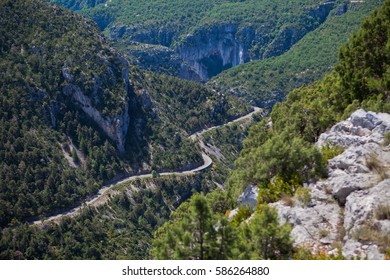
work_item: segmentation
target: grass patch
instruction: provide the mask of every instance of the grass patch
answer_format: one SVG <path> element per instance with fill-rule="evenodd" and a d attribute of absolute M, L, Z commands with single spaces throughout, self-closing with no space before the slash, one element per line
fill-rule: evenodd
<path fill-rule="evenodd" d="M 376 244 L 379 248 L 381 252 L 386 254 L 386 252 L 388 252 L 390 248 L 390 233 L 384 233 L 378 230 L 375 226 L 367 224 L 365 224 L 358 228 L 352 233 L 352 237 L 356 240 L 363 243 L 372 242 Z"/>
<path fill-rule="evenodd" d="M 373 236 L 377 235 L 378 232 L 368 225 L 362 225 L 353 232 L 352 235 L 353 239 L 354 239 L 360 242 L 365 242 L 372 241 L 376 238 Z"/>
<path fill-rule="evenodd" d="M 281 198 L 281 200 L 283 204 L 283 205 L 291 207 L 295 206 L 294 205 L 294 201 L 292 197 L 292 196 L 284 194 L 283 194 Z"/>
<path fill-rule="evenodd" d="M 390 132 L 384 134 L 384 139 L 383 144 L 384 146 L 388 146 L 390 143 Z"/>
<path fill-rule="evenodd" d="M 326 229 L 321 229 L 319 232 L 320 237 L 323 238 L 327 237 L 329 235 L 329 231 Z"/>
<path fill-rule="evenodd" d="M 323 161 L 325 165 L 326 164 L 328 160 L 329 160 L 343 153 L 344 152 L 344 148 L 338 145 L 334 145 L 326 144 L 321 148 L 321 152 L 323 157 Z"/>
<path fill-rule="evenodd" d="M 390 205 L 388 204 L 381 204 L 377 206 L 377 207 L 374 211 L 375 218 L 379 220 L 390 220 Z"/>
<path fill-rule="evenodd" d="M 381 161 L 379 160 L 377 155 L 373 153 L 372 153 L 366 157 L 366 165 L 369 169 L 370 170 L 377 173 L 381 178 L 383 180 L 387 178 L 387 174 L 386 173 L 387 169 Z"/>
<path fill-rule="evenodd" d="M 295 195 L 296 200 L 300 202 L 304 207 L 308 206 L 311 201 L 311 196 L 310 192 L 307 188 L 301 187 L 297 189 Z"/>

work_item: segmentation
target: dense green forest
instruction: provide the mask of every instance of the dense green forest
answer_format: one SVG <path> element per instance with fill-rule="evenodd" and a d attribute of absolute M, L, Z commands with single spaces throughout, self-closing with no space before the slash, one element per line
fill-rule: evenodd
<path fill-rule="evenodd" d="M 129 151 L 129 157 L 137 158 L 139 162 L 145 162 L 154 170 L 179 170 L 194 164 L 201 164 L 202 160 L 198 151 L 194 146 L 194 142 L 188 139 L 189 135 L 204 128 L 224 123 L 249 111 L 250 105 L 240 102 L 239 98 L 219 95 L 203 85 L 192 81 L 187 81 L 177 78 L 134 69 L 133 74 L 130 79 L 134 82 L 134 87 L 138 97 L 134 110 L 137 114 L 132 120 L 129 130 L 137 132 L 128 134 L 127 146 Z"/>
<path fill-rule="evenodd" d="M 346 117 L 356 109 L 361 108 L 378 112 L 390 112 L 389 97 L 389 74 L 390 68 L 389 61 L 390 1 L 386 1 L 381 9 L 375 11 L 362 25 L 361 29 L 340 50 L 339 61 L 334 70 L 322 80 L 311 85 L 299 88 L 290 93 L 285 102 L 276 104 L 272 111 L 269 120 L 265 120 L 253 126 L 244 142 L 244 147 L 240 156 L 235 163 L 235 169 L 228 181 L 229 189 L 236 198 L 247 184 L 256 184 L 266 189 L 272 178 L 279 175 L 286 183 L 296 180 L 300 182 L 313 176 L 325 176 L 322 165 L 321 154 L 313 145 L 319 135 L 332 125 Z"/>
<path fill-rule="evenodd" d="M 159 178 L 145 181 L 139 180 L 120 185 L 116 189 L 117 194 L 113 195 L 107 203 L 96 208 L 84 208 L 80 215 L 73 218 L 69 217 L 64 218 L 58 223 L 49 223 L 42 226 L 33 226 L 26 224 L 16 224 L 11 228 L 3 229 L 0 233 L 0 259 L 132 259 L 142 259 L 149 258 L 148 254 L 154 231 L 168 219 L 172 209 L 176 208 L 196 191 L 210 192 L 212 186 L 199 176 Z"/>
<path fill-rule="evenodd" d="M 223 72 L 208 83 L 218 91 L 227 92 L 242 96 L 260 106 L 272 106 L 275 102 L 283 100 L 286 95 L 292 90 L 302 85 L 311 83 L 324 77 L 327 73 L 331 72 L 338 59 L 338 50 L 342 44 L 346 43 L 351 34 L 357 31 L 364 18 L 375 8 L 379 6 L 383 1 L 380 0 L 376 1 L 367 1 L 356 3 L 351 3 L 345 6 L 345 10 L 341 12 L 337 9 L 333 10 L 323 24 L 311 32 L 307 34 L 288 51 L 276 57 L 242 64 Z"/>
<path fill-rule="evenodd" d="M 80 85 L 88 96 L 93 96 L 91 77 L 105 76 L 111 70 L 117 71 L 123 66 L 116 53 L 112 52 L 92 22 L 70 13 L 59 7 L 40 1 L 0 1 L 0 73 L 0 113 L 1 146 L 0 151 L 1 163 L 0 186 L 0 223 L 2 227 L 8 224 L 13 218 L 23 220 L 29 217 L 41 215 L 73 205 L 92 192 L 96 191 L 102 181 L 111 178 L 120 171 L 120 163 L 116 155 L 115 143 L 107 138 L 97 126 L 92 124 L 78 108 L 70 105 L 70 97 L 62 93 L 67 84 L 62 72 L 64 67 L 68 66 L 75 85 Z M 123 81 L 114 82 L 107 80 L 101 86 L 96 96 L 94 105 L 109 116 L 123 109 L 122 99 L 126 100 L 127 94 Z M 75 159 L 79 168 L 75 168 L 65 160 L 66 150 L 74 149 L 74 144 L 83 152 L 82 163 Z M 110 98 L 104 98 L 108 93 Z"/>
<path fill-rule="evenodd" d="M 173 52 L 194 44 L 199 44 L 200 48 L 205 46 L 199 42 L 189 39 L 192 35 L 197 40 L 203 42 L 205 36 L 213 37 L 224 28 L 236 30 L 221 41 L 230 46 L 229 36 L 233 35 L 248 52 L 243 58 L 245 63 L 226 71 L 230 66 L 217 67 L 209 70 L 215 74 L 222 73 L 210 81 L 209 85 L 218 91 L 242 97 L 248 102 L 262 106 L 272 107 L 275 102 L 283 100 L 287 93 L 300 85 L 312 83 L 331 71 L 333 66 L 337 61 L 337 50 L 358 28 L 364 17 L 381 4 L 384 0 L 353 2 L 341 0 L 335 1 L 259 1 L 255 0 L 239 1 L 228 0 L 214 1 L 113 1 L 98 5 L 89 5 L 87 1 L 55 1 L 69 8 L 75 9 L 96 21 L 107 36 L 115 41 L 119 39 L 118 47 L 125 50 L 136 43 L 136 49 L 144 49 L 147 54 L 150 45 L 144 47 L 142 43 L 170 46 Z M 157 66 L 152 67 L 155 71 L 179 75 L 179 70 L 172 61 L 166 64 L 173 68 Z M 153 47 L 149 55 L 153 58 Z M 210 68 L 203 61 L 205 67 Z"/>
<path fill-rule="evenodd" d="M 316 0 L 304 1 L 299 0 L 289 1 L 248 0 L 244 1 L 232 0 L 206 1 L 202 0 L 190 1 L 186 0 L 176 1 L 132 1 L 115 0 L 91 7 L 83 1 L 52 1 L 78 11 L 82 4 L 82 9 L 78 12 L 94 20 L 105 34 L 116 43 L 116 46 L 135 56 L 134 61 L 145 61 L 139 64 L 148 69 L 153 69 L 158 72 L 174 74 L 184 78 L 205 81 L 224 70 L 241 63 L 278 56 L 286 52 L 307 34 L 320 27 L 327 19 L 330 13 L 345 13 L 349 2 L 345 0 L 329 1 L 320 1 Z M 381 1 L 374 3 L 357 5 L 361 12 L 351 14 L 352 20 L 344 26 L 348 27 L 354 20 L 361 22 L 361 14 L 366 14 Z M 191 74 L 181 74 L 181 62 L 188 67 Z M 158 59 L 159 53 L 168 60 L 165 66 Z M 234 48 L 234 52 L 222 54 L 223 48 Z M 340 44 L 336 44 L 330 52 L 335 51 Z M 199 53 L 193 52 L 193 48 L 198 49 Z M 336 26 L 327 26 L 331 30 Z M 354 5 L 348 9 L 355 10 Z M 161 45 L 169 48 L 162 49 Z M 335 61 L 326 65 L 331 66 Z M 309 54 L 315 57 L 316 53 Z M 359 5 L 364 6 L 361 10 Z M 201 65 L 200 69 L 197 63 Z"/>
<path fill-rule="evenodd" d="M 317 0 L 304 1 L 300 0 L 288 1 L 248 0 L 244 1 L 236 0 L 219 0 L 215 1 L 195 0 L 168 1 L 162 0 L 148 0 L 144 1 L 126 0 L 113 0 L 108 3 L 94 6 L 86 4 L 87 1 L 61 0 L 51 0 L 54 2 L 69 8 L 77 9 L 83 7 L 82 14 L 87 16 L 96 21 L 102 30 L 118 25 L 140 26 L 140 31 L 149 31 L 155 29 L 161 29 L 167 33 L 166 38 L 163 38 L 159 44 L 168 45 L 178 40 L 187 33 L 201 26 L 206 26 L 223 23 L 240 23 L 243 27 L 247 25 L 255 25 L 266 29 L 286 25 L 300 25 L 300 23 L 305 23 L 302 28 L 312 29 L 314 25 L 318 25 L 317 19 L 304 12 L 316 7 L 319 4 Z M 152 37 L 156 44 L 159 40 L 158 35 Z"/>
<path fill-rule="evenodd" d="M 56 5 L 41 1 L 0 1 L 0 93 L 0 129 L 1 133 L 0 154 L 0 226 L 43 216 L 72 207 L 97 191 L 104 182 L 138 171 L 163 170 L 175 170 L 203 163 L 197 147 L 187 136 L 193 132 L 209 126 L 222 123 L 238 115 L 245 113 L 248 107 L 239 105 L 237 100 L 220 96 L 203 86 L 193 83 L 143 72 L 129 64 L 124 57 L 112 48 L 93 22 Z M 124 147 L 120 149 L 120 141 Z"/>
<path fill-rule="evenodd" d="M 290 93 L 285 102 L 276 104 L 269 118 L 252 126 L 241 153 L 235 164 L 235 168 L 227 183 L 227 193 L 219 194 L 215 192 L 205 196 L 193 196 L 191 200 L 172 213 L 169 221 L 156 231 L 151 252 L 153 257 L 159 259 L 235 259 L 243 257 L 245 259 L 273 259 L 286 258 L 325 259 L 327 256 L 314 255 L 303 249 L 292 248 L 289 239 L 289 227 L 280 227 L 276 214 L 265 204 L 277 201 L 284 195 L 293 195 L 295 190 L 301 190 L 301 183 L 310 178 L 325 176 L 324 164 L 326 159 L 338 153 L 337 148 L 328 147 L 320 151 L 313 145 L 320 133 L 358 108 L 362 107 L 366 109 L 382 112 L 390 112 L 389 99 L 389 70 L 390 1 L 386 1 L 382 7 L 365 20 L 361 28 L 340 51 L 340 60 L 334 71 L 321 81 L 316 82 L 312 85 L 299 88 Z M 254 184 L 260 187 L 257 210 L 241 208 L 231 220 L 226 219 L 228 208 L 248 184 Z M 300 191 L 298 195 L 304 199 L 305 193 Z M 332 258 L 343 258 L 340 254 Z"/>
<path fill-rule="evenodd" d="M 201 164 L 199 148 L 187 138 L 192 133 L 210 126 L 223 123 L 247 111 L 249 107 L 239 97 L 218 93 L 198 83 L 144 71 L 130 65 L 124 56 L 114 50 L 92 21 L 43 0 L 0 0 L 0 82 L 0 259 L 279 259 L 322 258 L 292 246 L 289 225 L 280 225 L 276 211 L 266 205 L 280 199 L 283 194 L 293 195 L 307 179 L 326 176 L 325 160 L 338 152 L 331 147 L 321 151 L 313 145 L 321 133 L 359 108 L 389 113 L 390 65 L 389 39 L 390 29 L 390 0 L 365 20 L 361 28 L 340 50 L 338 63 L 327 76 L 311 85 L 297 88 L 288 95 L 285 102 L 276 104 L 269 117 L 259 121 L 250 128 L 234 125 L 206 133 L 203 140 L 220 148 L 226 157 L 205 173 L 192 176 L 157 177 L 150 180 L 138 180 L 116 186 L 110 193 L 108 202 L 95 208 L 85 208 L 80 215 L 37 226 L 29 225 L 26 221 L 70 208 L 97 191 L 104 182 L 137 170 L 173 170 Z M 216 19 L 236 20 L 249 9 L 255 14 L 256 24 L 260 24 L 266 19 L 256 16 L 255 1 L 221 1 L 207 2 L 206 7 L 193 5 L 196 17 L 188 16 L 188 21 L 206 26 Z M 97 1 L 66 1 L 72 9 L 86 9 L 83 13 L 102 16 L 114 23 L 109 13 L 117 8 L 116 20 L 124 20 L 124 12 L 135 11 L 140 14 L 146 6 L 151 12 L 156 7 L 162 12 L 165 1 L 143 2 L 112 0 L 106 8 Z M 105 119 L 124 117 L 128 109 L 129 122 L 123 151 L 117 142 L 88 112 L 74 94 L 69 94 L 69 86 L 91 99 L 90 105 Z M 229 211 L 235 207 L 236 198 L 249 183 L 260 187 L 259 203 L 256 209 L 240 208 L 234 218 L 228 219 Z M 297 18 L 289 14 L 299 1 L 287 1 L 283 7 L 286 16 L 269 22 L 281 24 L 294 23 Z M 299 69 L 297 59 L 302 60 L 303 47 L 299 55 L 292 50 L 278 61 L 291 58 L 292 66 L 285 71 L 291 73 Z M 181 14 L 167 13 L 161 19 L 141 17 L 151 26 L 181 18 Z M 215 189 L 214 181 L 221 183 L 231 167 L 231 162 L 243 148 L 226 183 L 226 191 Z M 268 17 L 274 7 L 279 12 L 279 2 L 264 1 Z M 360 16 L 369 10 L 356 8 L 355 13 Z M 326 62 L 318 62 L 318 68 L 327 69 Z M 306 0 L 307 8 L 319 3 Z M 357 17 L 349 21 L 351 28 L 345 34 L 351 31 Z M 281 80 L 282 89 L 289 90 L 289 86 Z M 334 16 L 334 27 L 341 17 Z M 274 62 L 282 68 L 285 62 Z M 118 4 L 124 4 L 120 12 Z"/>
<path fill-rule="evenodd" d="M 254 216 L 248 224 L 244 223 L 240 228 L 225 216 L 225 212 L 229 204 L 229 199 L 220 191 L 216 191 L 205 197 L 202 193 L 193 195 L 189 201 L 182 204 L 170 217 L 170 221 L 156 231 L 151 253 L 154 258 L 159 259 L 270 259 L 286 259 L 292 256 L 293 249 L 289 225 L 279 225 L 276 210 L 264 205 Z"/>

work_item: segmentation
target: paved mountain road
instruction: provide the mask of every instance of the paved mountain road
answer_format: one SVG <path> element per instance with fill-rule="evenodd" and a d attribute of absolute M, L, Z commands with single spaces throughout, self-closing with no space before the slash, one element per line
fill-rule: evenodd
<path fill-rule="evenodd" d="M 213 161 L 204 151 L 205 144 L 203 142 L 199 137 L 204 133 L 209 131 L 220 127 L 225 126 L 250 118 L 254 114 L 258 112 L 262 111 L 261 108 L 253 107 L 253 111 L 244 116 L 233 120 L 227 123 L 220 125 L 211 127 L 195 133 L 189 136 L 190 139 L 194 141 L 198 141 L 202 149 L 202 157 L 204 163 L 200 166 L 196 168 L 186 171 L 176 172 L 165 172 L 159 173 L 159 177 L 166 176 L 176 175 L 177 176 L 192 175 L 208 168 L 212 165 Z M 148 178 L 152 178 L 153 176 L 150 172 L 150 174 L 137 175 L 133 175 L 123 179 L 114 182 L 108 185 L 104 186 L 99 190 L 97 194 L 81 205 L 62 213 L 48 217 L 43 220 L 35 220 L 31 224 L 40 225 L 46 222 L 58 220 L 66 216 L 74 216 L 78 214 L 82 208 L 86 206 L 93 205 L 96 201 L 102 197 L 111 189 L 115 186 L 119 184 L 138 179 Z"/>

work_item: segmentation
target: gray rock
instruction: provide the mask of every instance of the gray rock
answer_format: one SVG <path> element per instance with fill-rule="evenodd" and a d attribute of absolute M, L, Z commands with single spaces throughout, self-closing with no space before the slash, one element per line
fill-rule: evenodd
<path fill-rule="evenodd" d="M 342 241 L 342 253 L 347 258 L 354 258 L 383 259 L 384 257 L 374 237 L 370 240 L 369 238 L 362 243 L 354 239 L 354 232 L 363 226 L 367 227 L 378 235 L 390 234 L 390 221 L 386 220 L 378 221 L 375 216 L 376 207 L 381 204 L 390 204 L 390 179 L 386 176 L 390 175 L 390 149 L 382 145 L 384 134 L 390 131 L 390 114 L 367 112 L 363 110 L 357 110 L 346 120 L 335 125 L 327 132 L 322 134 L 316 144 L 319 148 L 325 145 L 338 145 L 345 149 L 343 153 L 328 161 L 328 179 L 315 182 L 311 182 L 304 185 L 310 190 L 311 202 L 307 208 L 300 207 L 297 203 L 294 207 L 285 206 L 281 201 L 271 205 L 278 210 L 279 219 L 281 223 L 289 222 L 292 226 L 291 234 L 296 245 L 310 247 L 314 253 L 318 248 L 325 249 L 329 252 L 335 251 L 331 243 Z M 343 241 L 339 239 L 344 235 Z"/>
<path fill-rule="evenodd" d="M 350 122 L 351 122 L 353 126 L 357 127 L 366 128 L 370 130 L 371 130 L 381 123 L 381 122 L 377 117 L 375 113 L 367 112 L 362 109 L 359 109 L 352 114 L 350 118 Z"/>
<path fill-rule="evenodd" d="M 374 225 L 383 233 L 386 234 L 390 234 L 390 220 L 379 220 L 381 221 L 376 221 L 378 222 Z"/>
<path fill-rule="evenodd" d="M 255 209 L 257 205 L 257 201 L 259 188 L 256 186 L 252 185 L 248 185 L 244 191 L 240 196 L 237 201 L 238 205 L 241 207 L 247 207 L 253 210 L 254 209 Z"/>
<path fill-rule="evenodd" d="M 374 260 L 383 260 L 385 255 L 381 253 L 377 245 L 373 244 L 369 245 L 364 245 L 357 241 L 349 239 L 344 245 L 342 250 L 343 252 L 344 257 L 348 258 L 349 259 L 357 259 L 355 258 Z"/>
<path fill-rule="evenodd" d="M 348 239 L 345 243 L 342 249 L 342 252 L 343 256 L 349 259 L 360 257 L 358 258 L 365 258 L 366 256 L 366 254 L 364 254 L 361 247 L 362 247 L 362 244 L 361 243 L 357 241 L 352 239 Z"/>
<path fill-rule="evenodd" d="M 347 198 L 351 193 L 364 189 L 371 188 L 378 180 L 378 175 L 374 174 L 367 174 L 351 173 L 353 174 L 348 174 L 330 178 L 327 184 L 330 186 L 333 195 L 340 205 L 340 206 L 344 206 L 346 202 Z"/>
<path fill-rule="evenodd" d="M 234 217 L 238 212 L 238 210 L 240 209 L 236 208 L 232 210 L 231 210 L 228 217 L 230 219 Z"/>
<path fill-rule="evenodd" d="M 335 15 L 338 16 L 340 16 L 344 14 L 348 11 L 348 5 L 345 3 L 341 4 L 336 8 L 336 10 Z"/>
<path fill-rule="evenodd" d="M 367 259 L 372 260 L 383 260 L 385 256 L 379 250 L 378 246 L 376 245 L 370 245 L 366 251 L 367 253 L 366 252 Z"/>
<path fill-rule="evenodd" d="M 318 200 L 314 206 L 304 208 L 298 205 L 292 207 L 283 205 L 282 201 L 270 205 L 277 209 L 280 224 L 289 223 L 292 227 L 291 235 L 295 245 L 300 246 L 308 244 L 317 244 L 323 246 L 331 245 L 332 243 L 336 241 L 337 235 L 337 227 L 339 220 L 340 207 L 335 203 L 326 203 Z M 326 197 L 325 192 L 322 196 Z M 331 199 L 329 195 L 327 199 Z"/>
<path fill-rule="evenodd" d="M 353 232 L 355 230 L 360 226 L 367 224 L 371 221 L 375 222 L 374 212 L 378 205 L 383 204 L 390 204 L 390 193 L 389 189 L 390 183 L 390 179 L 386 179 L 370 189 L 363 191 L 357 191 L 352 193 L 347 199 L 345 207 L 345 211 L 344 226 L 349 232 Z M 380 225 L 379 230 L 385 230 L 387 233 L 388 227 L 388 223 L 380 221 L 379 224 Z"/>

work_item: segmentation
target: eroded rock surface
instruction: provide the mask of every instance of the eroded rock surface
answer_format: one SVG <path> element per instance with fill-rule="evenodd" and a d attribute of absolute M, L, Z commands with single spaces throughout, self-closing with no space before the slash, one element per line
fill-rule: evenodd
<path fill-rule="evenodd" d="M 295 245 L 308 247 L 314 251 L 326 251 L 329 255 L 337 252 L 337 247 L 342 249 L 343 255 L 348 258 L 384 259 L 383 249 L 387 246 L 390 232 L 390 219 L 377 216 L 381 211 L 380 206 L 390 206 L 390 147 L 385 145 L 384 135 L 390 131 L 390 114 L 367 112 L 363 110 L 358 110 L 352 114 L 350 118 L 333 126 L 329 131 L 321 135 L 316 145 L 320 148 L 325 145 L 342 147 L 344 152 L 328 161 L 328 178 L 317 182 L 304 185 L 311 194 L 311 202 L 306 206 L 300 205 L 296 200 L 291 207 L 282 201 L 272 204 L 278 211 L 281 223 L 289 222 L 292 226 L 292 236 L 295 241 Z"/>

